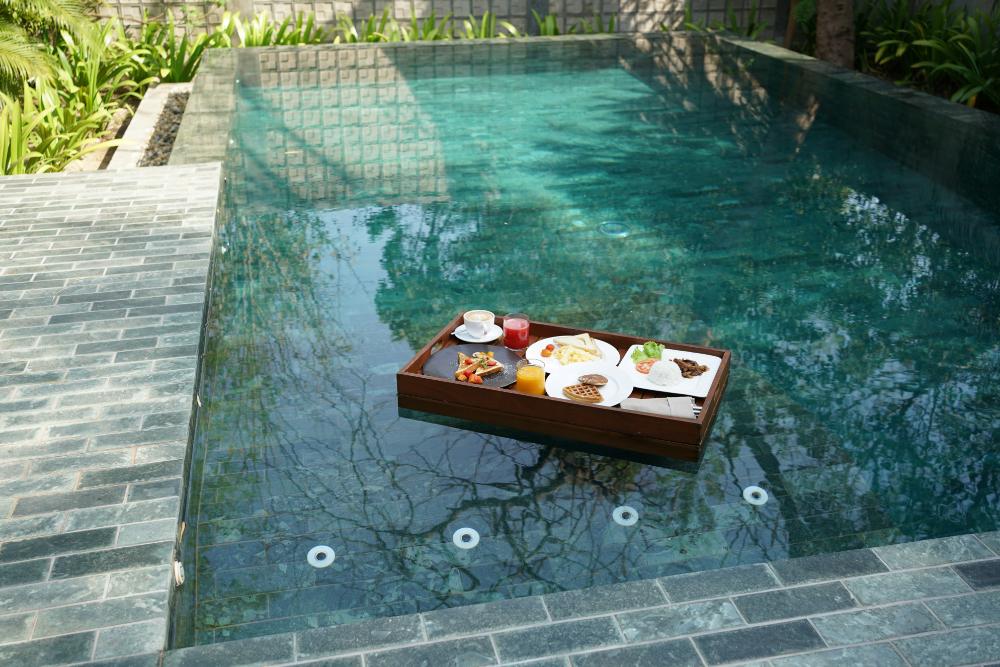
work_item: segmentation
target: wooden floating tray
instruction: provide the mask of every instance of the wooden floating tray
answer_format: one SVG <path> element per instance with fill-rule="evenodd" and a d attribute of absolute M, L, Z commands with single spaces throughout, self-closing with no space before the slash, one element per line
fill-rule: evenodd
<path fill-rule="evenodd" d="M 443 348 L 462 343 L 451 334 L 464 321 L 461 314 L 449 323 L 396 374 L 398 405 L 403 408 L 423 411 L 645 454 L 697 461 L 708 436 L 728 380 L 731 353 L 726 350 L 662 341 L 669 348 L 720 357 L 720 364 L 706 397 L 694 399 L 702 409 L 696 418 L 690 419 L 649 414 L 620 408 L 578 403 L 563 399 L 519 393 L 512 387 L 502 388 L 471 384 L 422 374 L 423 365 L 432 354 Z M 612 345 L 622 354 L 634 344 L 641 344 L 650 339 L 539 322 L 530 322 L 531 343 L 543 338 L 586 332 Z M 637 389 L 630 395 L 634 398 L 662 397 L 670 394 Z"/>

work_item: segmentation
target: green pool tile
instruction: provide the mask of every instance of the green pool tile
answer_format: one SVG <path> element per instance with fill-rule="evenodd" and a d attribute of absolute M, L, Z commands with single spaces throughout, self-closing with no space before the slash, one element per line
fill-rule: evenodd
<path fill-rule="evenodd" d="M 132 570 L 117 573 L 111 577 L 107 593 L 108 597 L 113 597 L 125 595 L 131 595 L 169 589 L 173 582 L 172 568 L 168 565 L 155 567 Z"/>
<path fill-rule="evenodd" d="M 738 596 L 733 599 L 740 612 L 749 623 L 758 623 L 794 617 L 811 615 L 851 608 L 857 605 L 841 582 L 837 582 Z"/>
<path fill-rule="evenodd" d="M 939 568 L 909 572 L 895 572 L 848 580 L 844 582 L 853 595 L 864 605 L 886 604 L 899 601 L 913 600 L 928 597 L 936 597 L 970 592 L 970 588 L 962 579 L 949 568 Z"/>
<path fill-rule="evenodd" d="M 370 667 L 423 667 L 429 665 L 461 665 L 465 667 L 482 667 L 498 664 L 493 647 L 488 637 L 473 638 L 445 641 L 393 650 L 375 652 L 365 656 L 366 665 Z"/>
<path fill-rule="evenodd" d="M 108 580 L 105 575 L 76 578 L 64 581 L 53 581 L 14 587 L 0 588 L 0 612 L 7 613 L 45 608 L 97 599 L 103 596 Z"/>
<path fill-rule="evenodd" d="M 502 662 L 514 662 L 564 653 L 576 652 L 621 644 L 622 640 L 610 618 L 604 617 L 584 620 L 570 621 L 528 629 L 504 632 L 493 635 L 499 657 Z"/>
<path fill-rule="evenodd" d="M 644 666 L 670 665 L 678 667 L 699 667 L 703 664 L 689 639 L 660 642 L 640 646 L 619 648 L 593 652 L 572 656 L 573 667 L 621 667 L 625 665 Z"/>
<path fill-rule="evenodd" d="M 1000 586 L 1000 559 L 994 559 L 972 563 L 961 564 L 954 566 L 955 571 L 971 586 L 977 590 L 981 590 Z"/>
<path fill-rule="evenodd" d="M 23 641 L 29 638 L 35 619 L 35 614 L 17 614 L 11 615 L 0 616 L 0 643 L 10 643 Z"/>
<path fill-rule="evenodd" d="M 882 667 L 908 667 L 907 663 L 893 648 L 890 644 L 886 643 L 822 651 L 803 655 L 772 659 L 771 664 L 775 667 L 838 667 L 846 665 L 868 665 Z"/>
<path fill-rule="evenodd" d="M 958 627 L 978 625 L 990 623 L 1000 623 L 1000 591 L 992 591 L 970 595 L 926 601 L 927 605 L 934 614 L 949 627 Z"/>
<path fill-rule="evenodd" d="M 553 620 L 563 620 L 575 617 L 592 615 L 636 608 L 649 607 L 666 604 L 667 600 L 659 588 L 647 582 L 629 582 L 610 586 L 595 587 L 546 595 L 543 599 Z"/>
<path fill-rule="evenodd" d="M 776 588 L 780 585 L 767 566 L 762 564 L 752 565 L 700 572 L 684 575 L 677 575 L 660 579 L 660 583 L 666 591 L 670 600 L 676 602 L 724 596 Z"/>
<path fill-rule="evenodd" d="M 128 656 L 138 653 L 155 653 L 165 648 L 167 635 L 166 617 L 146 622 L 135 623 L 102 629 L 99 633 L 94 655 L 95 659 L 105 659 L 120 656 Z"/>
<path fill-rule="evenodd" d="M 957 536 L 899 544 L 876 548 L 874 552 L 893 570 L 931 566 L 988 558 L 993 554 L 973 535 Z"/>
<path fill-rule="evenodd" d="M 9 644 L 0 644 L 0 664 L 22 667 L 44 667 L 85 661 L 90 659 L 95 639 L 95 632 L 71 634 L 41 640 Z"/>
<path fill-rule="evenodd" d="M 786 585 L 793 585 L 825 580 L 879 573 L 888 570 L 871 550 L 854 550 L 772 562 L 772 568 Z"/>
<path fill-rule="evenodd" d="M 49 557 L 63 553 L 93 549 L 109 546 L 113 543 L 116 532 L 115 528 L 96 529 L 9 542 L 0 545 L 0 563 L 34 558 Z"/>
<path fill-rule="evenodd" d="M 132 568 L 160 565 L 168 563 L 174 547 L 173 541 L 110 549 L 56 557 L 51 574 L 52 579 L 59 579 Z"/>
<path fill-rule="evenodd" d="M 159 667 L 160 663 L 160 655 L 158 652 L 149 654 L 96 660 L 88 664 L 88 667 Z"/>
<path fill-rule="evenodd" d="M 163 658 L 163 667 L 203 667 L 208 664 L 217 667 L 240 667 L 244 665 L 275 664 L 291 661 L 295 658 L 292 635 L 278 635 L 271 637 L 256 638 L 203 646 L 199 646 L 168 651 Z"/>
<path fill-rule="evenodd" d="M 995 625 L 955 630 L 948 632 L 899 640 L 894 645 L 913 667 L 942 667 L 1000 661 L 1000 626 Z"/>
<path fill-rule="evenodd" d="M 911 603 L 880 608 L 818 616 L 811 619 L 812 624 L 827 643 L 832 646 L 861 643 L 926 632 L 942 629 L 941 623 L 932 616 L 923 605 Z M 933 605 L 943 601 L 931 601 L 927 604 Z"/>
<path fill-rule="evenodd" d="M 362 658 L 359 654 L 358 656 L 353 656 L 305 662 L 306 663 L 296 663 L 302 667 L 363 667 Z"/>
<path fill-rule="evenodd" d="M 620 629 L 628 642 L 642 642 L 654 639 L 664 639 L 684 635 L 723 629 L 743 625 L 744 622 L 735 606 L 728 600 L 713 600 L 713 601 L 679 604 L 656 609 L 618 614 L 617 619 Z"/>
<path fill-rule="evenodd" d="M 48 636 L 162 618 L 167 612 L 167 593 L 163 592 L 118 598 L 76 605 L 63 606 L 39 611 L 34 633 L 36 637 Z"/>
<path fill-rule="evenodd" d="M 730 662 L 745 661 L 791 653 L 801 652 L 825 647 L 824 643 L 807 621 L 801 620 L 766 625 L 697 636 L 694 641 L 708 665 L 715 665 Z"/>
<path fill-rule="evenodd" d="M 1000 555 L 1000 531 L 992 531 L 994 532 L 981 533 L 977 536 L 982 542 L 998 555 Z"/>
<path fill-rule="evenodd" d="M 438 610 L 423 614 L 424 627 L 430 640 L 461 634 L 470 634 L 504 629 L 521 625 L 544 622 L 549 620 L 540 597 L 528 597 L 478 605 Z"/>
<path fill-rule="evenodd" d="M 413 615 L 401 617 L 373 619 L 343 626 L 308 630 L 297 633 L 297 646 L 299 658 L 307 658 L 366 650 L 418 641 L 423 638 L 419 619 Z"/>
<path fill-rule="evenodd" d="M 42 581 L 47 577 L 51 563 L 51 559 L 38 559 L 34 560 L 16 562 L 5 565 L 0 565 L 0 586 L 11 586 Z"/>

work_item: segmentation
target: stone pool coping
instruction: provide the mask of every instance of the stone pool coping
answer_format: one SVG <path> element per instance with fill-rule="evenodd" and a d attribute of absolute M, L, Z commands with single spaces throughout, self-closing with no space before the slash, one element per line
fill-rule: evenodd
<path fill-rule="evenodd" d="M 187 453 L 221 165 L 213 164 L 0 178 L 0 664 L 23 666 L 97 661 L 162 650 L 167 638 L 172 563 L 176 539 L 184 464 Z"/>
<path fill-rule="evenodd" d="M 325 665 L 441 664 L 454 657 L 464 664 L 601 665 L 758 661 L 755 665 L 862 663 L 913 665 L 978 664 L 1000 660 L 1000 533 L 969 535 L 594 588 L 164 652 L 170 578 L 197 363 L 211 235 L 235 102 L 238 50 L 210 51 L 198 76 L 169 164 L 177 166 L 81 174 L 0 178 L 0 374 L 0 664 L 216 665 L 281 664 L 322 659 Z M 726 39 L 733 43 L 950 118 L 973 131 L 992 135 L 1000 125 L 994 117 L 771 46 Z M 270 50 L 277 54 L 321 52 L 328 49 L 439 48 L 443 45 L 342 45 Z M 646 38 L 641 35 L 548 37 L 562 42 Z M 774 654 L 745 653 L 756 646 Z M 505 40 L 488 40 L 480 45 L 510 44 Z"/>
<path fill-rule="evenodd" d="M 730 664 L 769 666 L 854 664 L 887 667 L 935 667 L 989 663 L 1000 659 L 1000 531 L 976 536 L 967 535 L 735 567 L 503 601 L 174 650 L 165 654 L 164 667 L 308 664 L 342 667 L 377 667 L 431 665 L 531 665 L 535 667 L 699 666 Z"/>

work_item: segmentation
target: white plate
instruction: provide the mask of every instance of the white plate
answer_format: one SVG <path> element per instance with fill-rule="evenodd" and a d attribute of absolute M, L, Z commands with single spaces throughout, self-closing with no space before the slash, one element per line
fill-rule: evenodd
<path fill-rule="evenodd" d="M 691 396 L 696 397 L 706 397 L 709 389 L 721 363 L 721 359 L 714 356 L 665 348 L 662 353 L 660 363 L 669 362 L 674 358 L 690 359 L 708 367 L 708 371 L 699 376 L 692 378 L 684 378 L 671 385 L 659 385 L 651 382 L 648 375 L 637 371 L 631 357 L 633 351 L 642 346 L 633 344 L 623 355 L 619 367 L 626 372 L 635 387 L 665 393 Z"/>
<path fill-rule="evenodd" d="M 608 377 L 608 384 L 598 389 L 605 399 L 599 403 L 592 404 L 610 407 L 618 405 L 633 392 L 634 387 L 627 373 L 622 369 L 605 362 L 578 362 L 558 369 L 549 375 L 545 383 L 546 392 L 549 396 L 569 400 L 563 393 L 563 388 L 580 382 L 578 378 L 582 375 L 595 373 Z"/>
<path fill-rule="evenodd" d="M 555 344 L 553 337 L 538 340 L 526 349 L 525 358 L 543 363 L 546 373 L 552 373 L 564 367 L 554 356 L 542 357 L 540 352 L 549 344 Z M 620 357 L 616 348 L 606 342 L 594 338 L 593 340 L 601 356 L 599 361 L 614 366 L 618 365 Z M 581 363 L 595 363 L 593 362 L 578 362 L 570 365 L 575 367 Z"/>
<path fill-rule="evenodd" d="M 465 325 L 461 323 L 452 334 L 463 341 L 471 343 L 483 343 L 493 341 L 497 339 L 503 334 L 503 330 L 499 325 L 493 324 L 488 330 L 486 336 L 482 337 L 474 337 L 468 332 Z"/>

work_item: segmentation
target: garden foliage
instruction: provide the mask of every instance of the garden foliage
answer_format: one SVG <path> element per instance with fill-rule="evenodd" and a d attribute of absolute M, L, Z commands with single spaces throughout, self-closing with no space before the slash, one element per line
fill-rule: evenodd
<path fill-rule="evenodd" d="M 0 0 L 0 175 L 58 170 L 89 152 L 115 143 L 100 141 L 114 115 L 132 107 L 151 83 L 191 81 L 208 49 L 283 45 L 508 38 L 527 35 L 490 12 L 460 20 L 450 15 L 398 20 L 387 10 L 357 23 L 342 15 L 330 30 L 319 26 L 313 16 L 304 14 L 278 21 L 263 13 L 246 20 L 234 13 L 224 14 L 220 25 L 207 33 L 182 30 L 169 14 L 164 20 L 148 20 L 131 33 L 115 20 L 95 24 L 86 20 L 81 0 Z M 968 105 L 1000 111 L 1000 6 L 991 12 L 969 11 L 927 0 L 913 7 L 910 0 L 870 0 L 857 12 L 858 64 L 863 70 L 945 96 Z M 754 3 L 741 16 L 727 3 L 726 20 L 708 25 L 685 15 L 688 30 L 722 30 L 757 39 L 765 27 Z M 807 51 L 815 44 L 815 0 L 800 0 L 795 13 L 801 47 Z M 616 31 L 616 19 L 597 16 L 566 27 L 565 33 L 589 34 Z M 537 35 L 550 36 L 562 33 L 557 15 L 532 13 Z"/>
<path fill-rule="evenodd" d="M 991 11 L 973 10 L 953 6 L 950 0 L 925 0 L 915 3 L 910 0 L 870 0 L 858 8 L 855 18 L 856 64 L 859 69 L 900 83 L 946 97 L 956 102 L 993 111 L 1000 111 L 1000 3 L 995 3 Z M 797 5 L 796 18 L 801 40 L 799 47 L 810 54 L 815 45 L 815 0 L 805 0 Z"/>

